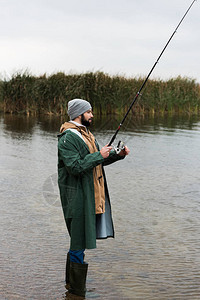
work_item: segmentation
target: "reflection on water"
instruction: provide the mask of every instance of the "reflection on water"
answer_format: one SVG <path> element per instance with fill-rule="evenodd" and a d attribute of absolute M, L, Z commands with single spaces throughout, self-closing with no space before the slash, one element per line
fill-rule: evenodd
<path fill-rule="evenodd" d="M 98 249 L 86 251 L 86 256 L 89 266 L 87 299 L 200 299 L 200 217 L 200 177 L 199 173 L 200 165 L 199 155 L 200 143 L 200 118 L 196 117 L 175 117 L 129 119 L 117 138 L 126 142 L 131 150 L 131 154 L 124 161 L 105 167 L 111 196 L 116 238 L 98 241 Z M 6 115 L 0 117 L 0 143 L 1 147 L 0 166 L 0 197 L 1 201 L 0 220 L 0 267 L 0 299 L 65 299 L 64 277 L 66 253 L 69 247 L 69 240 L 64 222 L 56 183 L 57 145 L 56 133 L 64 119 L 46 116 L 39 118 Z M 120 121 L 120 117 L 109 117 L 109 120 L 95 120 L 93 131 L 101 145 L 107 144 Z"/>

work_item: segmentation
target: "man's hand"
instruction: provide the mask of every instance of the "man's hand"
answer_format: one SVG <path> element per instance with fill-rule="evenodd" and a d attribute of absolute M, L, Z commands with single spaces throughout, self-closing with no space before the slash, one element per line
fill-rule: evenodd
<path fill-rule="evenodd" d="M 130 151 L 128 147 L 126 145 L 119 153 L 118 155 L 121 156 L 127 156 L 128 155 Z"/>
<path fill-rule="evenodd" d="M 101 154 L 104 159 L 108 157 L 110 153 L 110 152 L 112 149 L 112 147 L 107 145 L 105 145 L 105 146 L 101 148 L 100 152 Z"/>

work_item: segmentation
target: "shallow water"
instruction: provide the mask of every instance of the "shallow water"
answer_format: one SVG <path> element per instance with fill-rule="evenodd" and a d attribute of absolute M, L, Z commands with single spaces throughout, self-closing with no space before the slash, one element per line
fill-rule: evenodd
<path fill-rule="evenodd" d="M 152 118 L 128 120 L 126 129 L 117 136 L 127 143 L 131 151 L 130 155 L 124 160 L 107 167 L 106 172 L 111 199 L 115 229 L 115 239 L 98 241 L 98 248 L 86 251 L 86 259 L 89 265 L 87 286 L 89 290 L 86 299 L 169 299 L 200 299 L 200 176 L 199 172 L 200 166 L 199 152 L 200 148 L 200 118 L 188 117 L 174 117 Z M 57 140 L 56 135 L 62 120 L 48 117 L 38 118 L 0 115 L 0 198 L 1 202 L 0 219 L 0 299 L 65 299 L 64 275 L 66 254 L 69 247 L 69 240 L 64 221 L 56 184 L 57 152 Z M 101 145 L 108 143 L 119 121 L 109 117 L 109 123 L 104 120 L 96 121 L 93 131 Z"/>

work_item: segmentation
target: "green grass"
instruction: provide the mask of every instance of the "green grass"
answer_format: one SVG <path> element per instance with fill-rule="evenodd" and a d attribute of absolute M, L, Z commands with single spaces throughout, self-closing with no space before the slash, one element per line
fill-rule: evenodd
<path fill-rule="evenodd" d="M 8 113 L 43 114 L 51 114 L 64 115 L 67 111 L 67 102 L 74 98 L 82 98 L 87 100 L 92 104 L 94 112 L 99 115 L 114 114 L 122 114 L 125 112 L 141 86 L 145 78 L 128 78 L 121 76 L 110 76 L 102 72 L 68 75 L 61 72 L 50 76 L 45 75 L 39 77 L 33 76 L 27 73 L 18 73 L 13 75 L 11 79 L 0 81 L 0 97 L 1 109 Z M 195 113 L 199 113 L 200 103 L 200 85 L 193 79 L 185 78 L 179 77 L 164 81 L 159 79 L 155 80 L 149 80 L 142 92 L 143 94 L 134 106 L 133 111 L 134 114 L 144 114 L 184 112 Z"/>
<path fill-rule="evenodd" d="M 4 106 L 3 95 L 3 82 L 4 81 L 0 80 L 0 111 L 3 111 Z"/>

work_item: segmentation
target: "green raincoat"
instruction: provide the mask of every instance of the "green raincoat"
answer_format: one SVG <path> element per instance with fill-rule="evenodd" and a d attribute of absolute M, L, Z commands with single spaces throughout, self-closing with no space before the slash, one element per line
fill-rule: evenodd
<path fill-rule="evenodd" d="M 112 219 L 111 209 L 106 180 L 104 171 L 103 171 L 105 187 L 106 210 L 105 214 L 96 215 L 95 208 L 94 188 L 93 177 L 93 168 L 99 164 L 106 165 L 124 158 L 111 151 L 109 157 L 106 159 L 103 158 L 99 151 L 94 153 L 90 153 L 87 145 L 77 134 L 69 130 L 67 130 L 58 136 L 58 182 L 61 200 L 64 216 L 71 240 L 70 249 L 73 250 L 89 249 L 96 248 L 96 239 L 101 238 L 114 237 L 114 231 Z M 97 149 L 99 150 L 99 147 L 97 143 Z"/>

